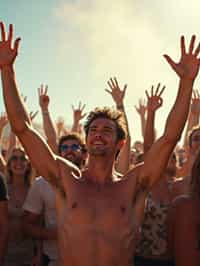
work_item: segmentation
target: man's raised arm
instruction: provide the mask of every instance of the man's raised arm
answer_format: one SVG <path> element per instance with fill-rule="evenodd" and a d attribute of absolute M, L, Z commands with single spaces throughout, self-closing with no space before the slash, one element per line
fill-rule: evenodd
<path fill-rule="evenodd" d="M 144 166 L 142 169 L 140 176 L 140 181 L 150 187 L 159 179 L 167 164 L 169 159 L 169 157 L 179 139 L 180 139 L 189 111 L 190 103 L 192 92 L 193 84 L 199 70 L 200 61 L 198 57 L 200 50 L 200 44 L 194 50 L 195 36 L 192 36 L 189 47 L 189 51 L 186 53 L 185 42 L 183 35 L 181 38 L 181 58 L 179 63 L 175 63 L 168 55 L 164 55 L 164 56 L 174 71 L 176 72 L 180 79 L 178 93 L 175 102 L 169 115 L 167 119 L 163 136 L 154 143 L 149 151 L 145 157 Z M 151 162 L 156 162 L 156 166 L 154 163 Z"/>
<path fill-rule="evenodd" d="M 50 182 L 55 184 L 59 175 L 58 172 L 58 165 L 56 159 L 56 157 L 45 142 L 32 127 L 31 121 L 22 101 L 18 90 L 16 85 L 13 64 L 18 53 L 19 42 L 20 40 L 19 38 L 15 40 L 13 48 L 12 46 L 13 34 L 13 25 L 9 25 L 9 32 L 7 38 L 4 24 L 1 21 L 0 26 L 1 33 L 0 50 L 0 63 L 1 75 L 3 87 L 3 93 L 8 117 L 12 127 L 13 132 L 17 135 L 24 147 L 27 153 L 30 158 L 33 165 L 35 167 L 39 174 L 47 178 Z"/>

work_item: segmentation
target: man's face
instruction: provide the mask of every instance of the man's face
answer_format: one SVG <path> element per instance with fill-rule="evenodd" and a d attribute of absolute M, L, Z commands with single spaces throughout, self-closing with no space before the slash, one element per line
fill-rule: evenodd
<path fill-rule="evenodd" d="M 115 122 L 111 120 L 106 118 L 96 118 L 91 124 L 89 128 L 87 139 L 87 145 L 88 151 L 90 155 L 104 156 L 108 154 L 113 154 L 115 155 L 118 149 L 119 150 L 120 149 L 120 145 L 117 141 L 117 135 Z"/>
<path fill-rule="evenodd" d="M 63 141 L 63 142 L 60 149 L 60 153 L 61 157 L 62 157 L 70 161 L 79 167 L 81 167 L 82 163 L 83 163 L 84 157 L 82 152 L 81 147 L 78 141 L 73 139 L 69 140 L 71 139 Z"/>

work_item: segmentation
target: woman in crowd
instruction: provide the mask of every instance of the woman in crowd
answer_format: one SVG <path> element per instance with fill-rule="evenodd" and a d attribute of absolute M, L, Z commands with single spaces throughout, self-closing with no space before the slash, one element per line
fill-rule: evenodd
<path fill-rule="evenodd" d="M 8 200 L 9 224 L 9 236 L 7 253 L 5 259 L 5 266 L 25 266 L 31 265 L 31 261 L 33 256 L 33 244 L 32 240 L 25 237 L 23 233 L 21 219 L 23 211 L 22 208 L 25 199 L 30 185 L 31 170 L 31 166 L 29 161 L 26 155 L 22 149 L 18 148 L 14 148 L 10 157 L 7 163 L 7 173 L 6 175 L 8 187 L 9 202 Z"/>

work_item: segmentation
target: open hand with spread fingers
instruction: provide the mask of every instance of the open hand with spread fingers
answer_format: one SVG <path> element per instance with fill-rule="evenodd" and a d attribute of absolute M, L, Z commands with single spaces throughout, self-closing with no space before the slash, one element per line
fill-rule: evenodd
<path fill-rule="evenodd" d="M 50 99 L 47 93 L 48 93 L 48 87 L 46 84 L 44 87 L 43 83 L 38 90 L 39 104 L 42 110 L 48 110 L 48 106 L 50 101 Z"/>
<path fill-rule="evenodd" d="M 86 113 L 83 113 L 84 110 L 86 105 L 84 104 L 82 105 L 80 101 L 79 104 L 77 108 L 73 107 L 75 106 L 73 104 L 72 106 L 74 121 L 78 122 L 86 116 Z"/>
<path fill-rule="evenodd" d="M 200 64 L 199 54 L 200 52 L 200 42 L 198 45 L 196 49 L 194 49 L 196 36 L 194 35 L 193 35 L 190 42 L 189 47 L 189 51 L 187 52 L 186 53 L 185 40 L 184 36 L 181 36 L 181 41 L 180 39 L 181 47 L 181 57 L 179 62 L 177 63 L 176 63 L 172 60 L 170 56 L 166 55 L 164 55 L 164 56 L 172 68 L 177 74 L 180 78 L 193 81 L 196 77 L 198 73 Z"/>
<path fill-rule="evenodd" d="M 140 98 L 138 104 L 138 106 L 135 105 L 135 107 L 134 105 L 135 109 L 140 116 L 145 116 L 146 110 L 147 110 L 147 106 L 144 99 Z"/>
<path fill-rule="evenodd" d="M 13 40 L 13 25 L 11 24 L 9 25 L 9 29 L 8 36 L 7 36 L 4 23 L 2 22 L 0 22 L 1 37 L 0 44 L 0 69 L 1 69 L 6 66 L 11 65 L 13 64 L 18 53 L 20 38 L 17 38 L 14 42 L 14 44 L 12 44 Z"/>
<path fill-rule="evenodd" d="M 127 85 L 125 84 L 122 90 L 120 88 L 117 80 L 115 76 L 114 78 L 110 78 L 108 82 L 107 83 L 110 89 L 109 91 L 109 89 L 105 89 L 112 97 L 117 106 L 119 106 L 123 105 L 123 101 L 125 96 Z"/>
<path fill-rule="evenodd" d="M 152 111 L 154 112 L 159 108 L 162 106 L 163 100 L 161 96 L 165 88 L 165 86 L 162 87 L 160 91 L 160 82 L 157 86 L 156 90 L 154 92 L 154 86 L 151 87 L 151 92 L 150 96 L 147 90 L 145 90 L 145 93 L 147 97 L 147 109 Z"/>

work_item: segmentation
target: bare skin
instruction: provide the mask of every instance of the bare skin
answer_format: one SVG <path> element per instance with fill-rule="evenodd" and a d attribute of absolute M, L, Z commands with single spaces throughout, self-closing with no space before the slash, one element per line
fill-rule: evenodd
<path fill-rule="evenodd" d="M 181 58 L 179 63 L 175 63 L 168 55 L 164 56 L 180 79 L 178 94 L 174 105 L 167 119 L 163 136 L 154 143 L 145 157 L 144 163 L 131 170 L 122 180 L 117 177 L 113 169 L 116 153 L 122 147 L 123 143 L 117 139 L 116 125 L 112 120 L 105 118 L 95 119 L 90 125 L 86 141 L 89 154 L 88 168 L 82 172 L 66 159 L 56 156 L 33 128 L 28 114 L 25 109 L 16 85 L 13 64 L 18 53 L 19 39 L 16 40 L 12 49 L 13 28 L 11 24 L 7 39 L 4 24 L 0 23 L 2 39 L 0 43 L 0 67 L 1 71 L 4 97 L 8 116 L 14 132 L 20 139 L 39 174 L 48 180 L 55 187 L 58 196 L 63 192 L 66 196 L 62 202 L 57 200 L 57 204 L 60 250 L 63 255 L 60 265 L 83 266 L 97 265 L 102 266 L 125 266 L 132 265 L 132 258 L 134 254 L 135 237 L 143 215 L 145 198 L 154 183 L 159 180 L 167 164 L 170 155 L 180 137 L 188 115 L 193 83 L 199 69 L 199 61 L 198 57 L 200 46 L 194 51 L 195 36 L 192 37 L 188 54 L 185 49 L 184 37 L 181 38 Z M 152 162 L 156 161 L 156 167 Z"/>

